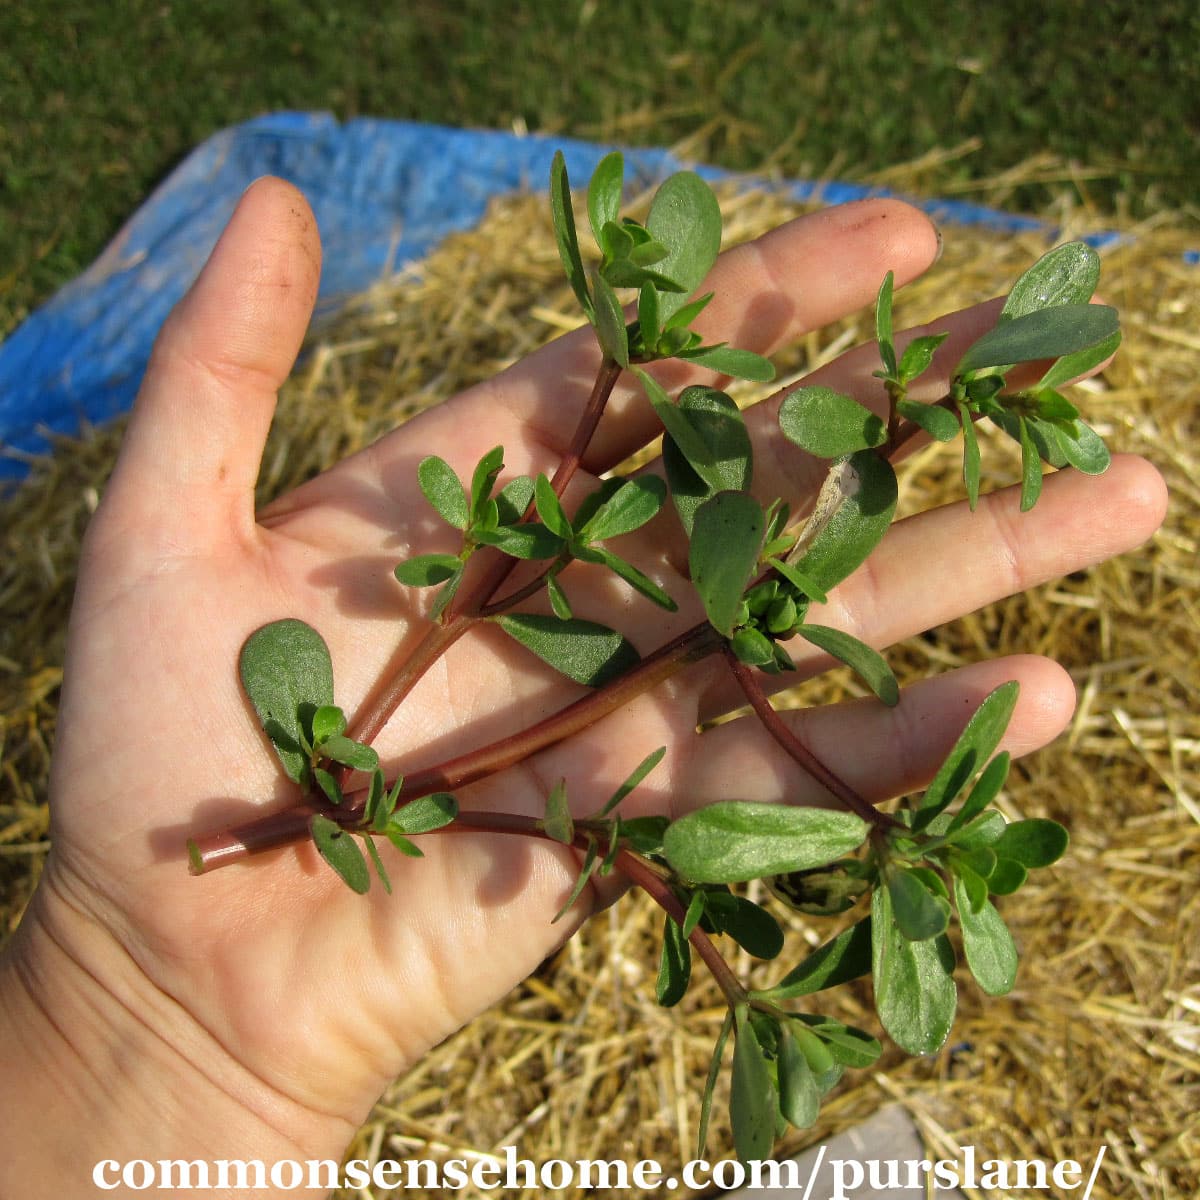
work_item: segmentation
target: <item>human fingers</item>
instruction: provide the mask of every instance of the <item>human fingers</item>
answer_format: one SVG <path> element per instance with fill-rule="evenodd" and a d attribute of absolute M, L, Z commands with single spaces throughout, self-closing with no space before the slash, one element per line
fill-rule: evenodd
<path fill-rule="evenodd" d="M 168 318 L 157 340 L 97 522 L 116 535 L 128 529 L 134 542 L 155 552 L 164 547 L 183 553 L 209 547 L 233 535 L 247 536 L 253 527 L 253 489 L 278 387 L 289 374 L 312 312 L 320 274 L 320 246 L 314 217 L 300 192 L 282 179 L 264 178 L 246 190 L 194 285 Z"/>
<path fill-rule="evenodd" d="M 1049 475 L 1039 503 L 1028 513 L 1019 512 L 1019 488 L 1009 488 L 984 496 L 974 514 L 960 501 L 895 523 L 869 560 L 831 593 L 829 605 L 814 605 L 808 617 L 817 623 L 834 626 L 880 648 L 952 620 L 1005 597 L 1120 554 L 1143 542 L 1161 524 L 1166 508 L 1166 487 L 1154 466 L 1135 456 L 1117 456 L 1106 474 L 1091 477 L 1070 469 Z M 727 672 L 715 672 L 712 689 L 700 699 L 698 718 L 706 720 L 742 702 Z M 775 677 L 775 686 L 784 686 L 828 668 L 832 660 L 799 638 L 788 645 L 800 675 Z"/>

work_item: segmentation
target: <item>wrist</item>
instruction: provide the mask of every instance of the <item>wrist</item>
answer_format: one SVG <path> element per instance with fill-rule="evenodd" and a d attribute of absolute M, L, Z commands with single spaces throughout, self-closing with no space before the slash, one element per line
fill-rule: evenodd
<path fill-rule="evenodd" d="M 221 1159 L 275 1161 L 339 1158 L 355 1129 L 343 1119 L 314 1112 L 277 1093 L 235 1061 L 207 1030 L 201 1029 L 173 999 L 155 987 L 107 929 L 72 906 L 48 877 L 43 882 L 15 937 L 0 957 L 0 1123 L 7 1143 L 0 1157 L 0 1197 L 132 1196 L 120 1179 L 122 1166 L 134 1160 L 198 1160 L 212 1164 Z M 107 1187 L 99 1187 L 93 1172 L 104 1160 L 112 1160 L 101 1175 Z"/>

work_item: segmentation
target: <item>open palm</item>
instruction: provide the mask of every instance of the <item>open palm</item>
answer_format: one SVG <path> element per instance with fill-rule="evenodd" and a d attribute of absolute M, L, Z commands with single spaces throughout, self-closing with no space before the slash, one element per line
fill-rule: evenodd
<path fill-rule="evenodd" d="M 352 714 L 390 664 L 423 634 L 428 596 L 399 587 L 390 572 L 404 557 L 447 548 L 415 481 L 416 463 L 436 452 L 465 477 L 485 450 L 503 444 L 507 475 L 552 471 L 573 430 L 600 356 L 586 334 L 573 335 L 427 414 L 255 515 L 252 491 L 277 389 L 290 370 L 315 299 L 320 254 L 313 216 L 294 188 L 268 179 L 249 189 L 204 273 L 160 336 L 115 473 L 87 538 L 72 626 L 53 786 L 54 852 L 32 916 L 70 947 L 105 930 L 90 976 L 158 1015 L 161 1038 L 210 1083 L 311 1152 L 337 1153 L 388 1080 L 522 979 L 604 896 L 586 892 L 574 920 L 550 926 L 577 870 L 571 851 L 523 839 L 480 834 L 428 837 L 423 862 L 389 861 L 396 895 L 352 895 L 305 844 L 196 879 L 187 875 L 184 838 L 284 803 L 292 793 L 237 683 L 236 660 L 246 635 L 269 620 L 297 616 L 321 631 L 333 654 L 337 703 Z M 881 647 L 1035 583 L 1101 560 L 1143 540 L 1162 518 L 1162 484 L 1147 463 L 1122 458 L 1101 478 L 1053 475 L 1035 512 L 1018 517 L 1016 496 L 997 493 L 973 517 L 959 504 L 896 525 L 870 563 L 838 589 L 823 619 Z M 737 703 L 721 662 L 699 665 L 583 734 L 461 794 L 469 807 L 536 813 L 560 776 L 579 811 L 592 810 L 652 748 L 668 746 L 666 761 L 628 803 L 642 811 L 677 811 L 721 797 L 804 800 L 821 796 L 751 721 L 696 735 L 696 724 Z M 930 265 L 937 241 L 925 217 L 896 201 L 868 201 L 804 218 L 722 257 L 707 285 L 718 293 L 700 324 L 709 341 L 725 339 L 763 353 L 868 303 L 889 268 L 902 284 Z M 818 755 L 873 801 L 916 787 L 929 776 L 976 702 L 1001 680 L 1019 678 L 1023 695 L 1005 744 L 1018 754 L 1046 743 L 1069 719 L 1074 693 L 1064 671 L 1033 657 L 969 667 L 911 688 L 895 711 L 867 702 L 789 718 Z M 426 766 L 530 724 L 579 693 L 490 628 L 472 631 L 429 673 L 376 743 L 389 774 Z M 619 547 L 682 603 L 669 615 L 581 564 L 563 576 L 578 614 L 619 627 L 645 653 L 703 616 L 687 595 L 668 513 Z M 817 465 L 778 437 L 767 403 L 748 418 L 757 448 L 755 491 L 802 504 L 819 478 Z M 586 460 L 580 490 L 656 434 L 654 415 L 634 388 L 619 385 Z M 878 400 L 870 349 L 823 368 L 820 379 L 869 403 Z M 948 363 L 995 318 L 993 305 L 939 322 L 952 335 L 942 357 Z M 673 363 L 660 377 L 671 387 L 712 378 Z M 801 671 L 825 665 L 810 647 Z"/>

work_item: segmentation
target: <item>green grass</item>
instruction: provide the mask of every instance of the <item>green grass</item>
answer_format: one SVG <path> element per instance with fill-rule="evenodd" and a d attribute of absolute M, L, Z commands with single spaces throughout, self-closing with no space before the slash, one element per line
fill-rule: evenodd
<path fill-rule="evenodd" d="M 653 4 L 624 0 L 466 0 L 380 4 L 356 0 L 323 7 L 294 0 L 121 0 L 107 5 L 88 0 L 9 0 L 0 16 L 0 337 L 92 259 L 153 186 L 190 148 L 217 129 L 270 109 L 328 109 L 341 117 L 369 114 L 474 126 L 539 130 L 644 144 L 666 144 L 702 131 L 704 157 L 740 169 L 770 161 L 787 174 L 826 173 L 850 179 L 977 136 L 983 148 L 927 175 L 927 191 L 990 175 L 1046 151 L 1101 170 L 1081 186 L 1103 208 L 1127 203 L 1135 213 L 1194 201 L 1200 174 L 1200 7 L 1192 0 L 1133 2 L 934 0 L 912 3 L 693 0 Z M 1049 186 L 1018 191 L 1009 203 L 1030 208 L 1047 200 Z"/>

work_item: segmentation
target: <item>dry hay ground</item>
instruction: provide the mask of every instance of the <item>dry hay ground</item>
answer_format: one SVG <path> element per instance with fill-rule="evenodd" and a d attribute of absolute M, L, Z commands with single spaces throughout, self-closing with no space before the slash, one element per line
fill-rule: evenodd
<path fill-rule="evenodd" d="M 1150 456 L 1168 477 L 1173 499 L 1166 527 L 1150 544 L 1112 563 L 999 604 L 892 652 L 902 679 L 1009 652 L 1049 653 L 1070 668 L 1081 695 L 1076 719 L 1056 745 L 1016 767 L 1002 803 L 1011 816 L 1055 816 L 1073 831 L 1070 855 L 1003 906 L 1024 954 L 1018 986 L 1008 998 L 988 1000 L 966 979 L 952 1041 L 939 1055 L 913 1061 L 889 1050 L 876 1070 L 850 1075 L 811 1132 L 786 1138 L 783 1151 L 814 1143 L 897 1097 L 911 1108 L 935 1153 L 971 1143 L 984 1155 L 1091 1160 L 1102 1142 L 1109 1150 L 1094 1197 L 1192 1198 L 1200 1186 L 1200 898 L 1200 807 L 1196 565 L 1200 520 L 1194 381 L 1200 361 L 1200 270 L 1181 255 L 1200 241 L 1194 215 L 1172 214 L 1124 231 L 1124 241 L 1104 254 L 1103 291 L 1124 313 L 1126 340 L 1116 364 L 1081 399 L 1113 446 Z M 702 1082 L 722 1010 L 716 987 L 701 979 L 678 1009 L 663 1011 L 652 1002 L 660 921 L 639 896 L 599 917 L 513 993 L 389 1088 L 353 1146 L 355 1156 L 488 1156 L 509 1143 L 531 1158 L 657 1158 L 669 1168 L 691 1155 Z M 453 238 L 424 262 L 351 302 L 312 337 L 306 361 L 285 391 L 265 461 L 261 494 L 272 495 L 372 440 L 404 417 L 495 371 L 576 322 L 559 270 L 543 201 L 526 197 L 498 201 L 478 230 Z M 61 445 L 3 505 L 4 555 L 0 578 L 0 920 L 5 933 L 15 927 L 48 848 L 45 797 L 66 619 L 80 537 L 113 457 L 120 430 L 105 429 Z M 920 321 L 995 294 L 1048 247 L 1041 237 L 948 227 L 944 260 L 899 300 L 899 320 Z M 904 471 L 907 508 L 944 503 L 961 494 L 955 452 L 934 447 L 917 455 Z M 729 190 L 724 198 L 732 240 L 753 236 L 797 211 L 763 190 Z M 780 367 L 784 375 L 809 368 L 868 335 L 868 316 L 810 336 Z M 866 983 L 827 1000 L 837 1016 L 875 1029 Z M 1101 226 L 1100 217 L 1065 203 L 1049 215 L 1069 237 Z M 842 674 L 806 687 L 805 702 L 835 699 L 855 689 Z M 994 478 L 1016 479 L 1016 461 L 994 438 L 985 440 Z M 731 1152 L 721 1085 L 709 1157 Z M 828 935 L 795 918 L 794 945 Z"/>

